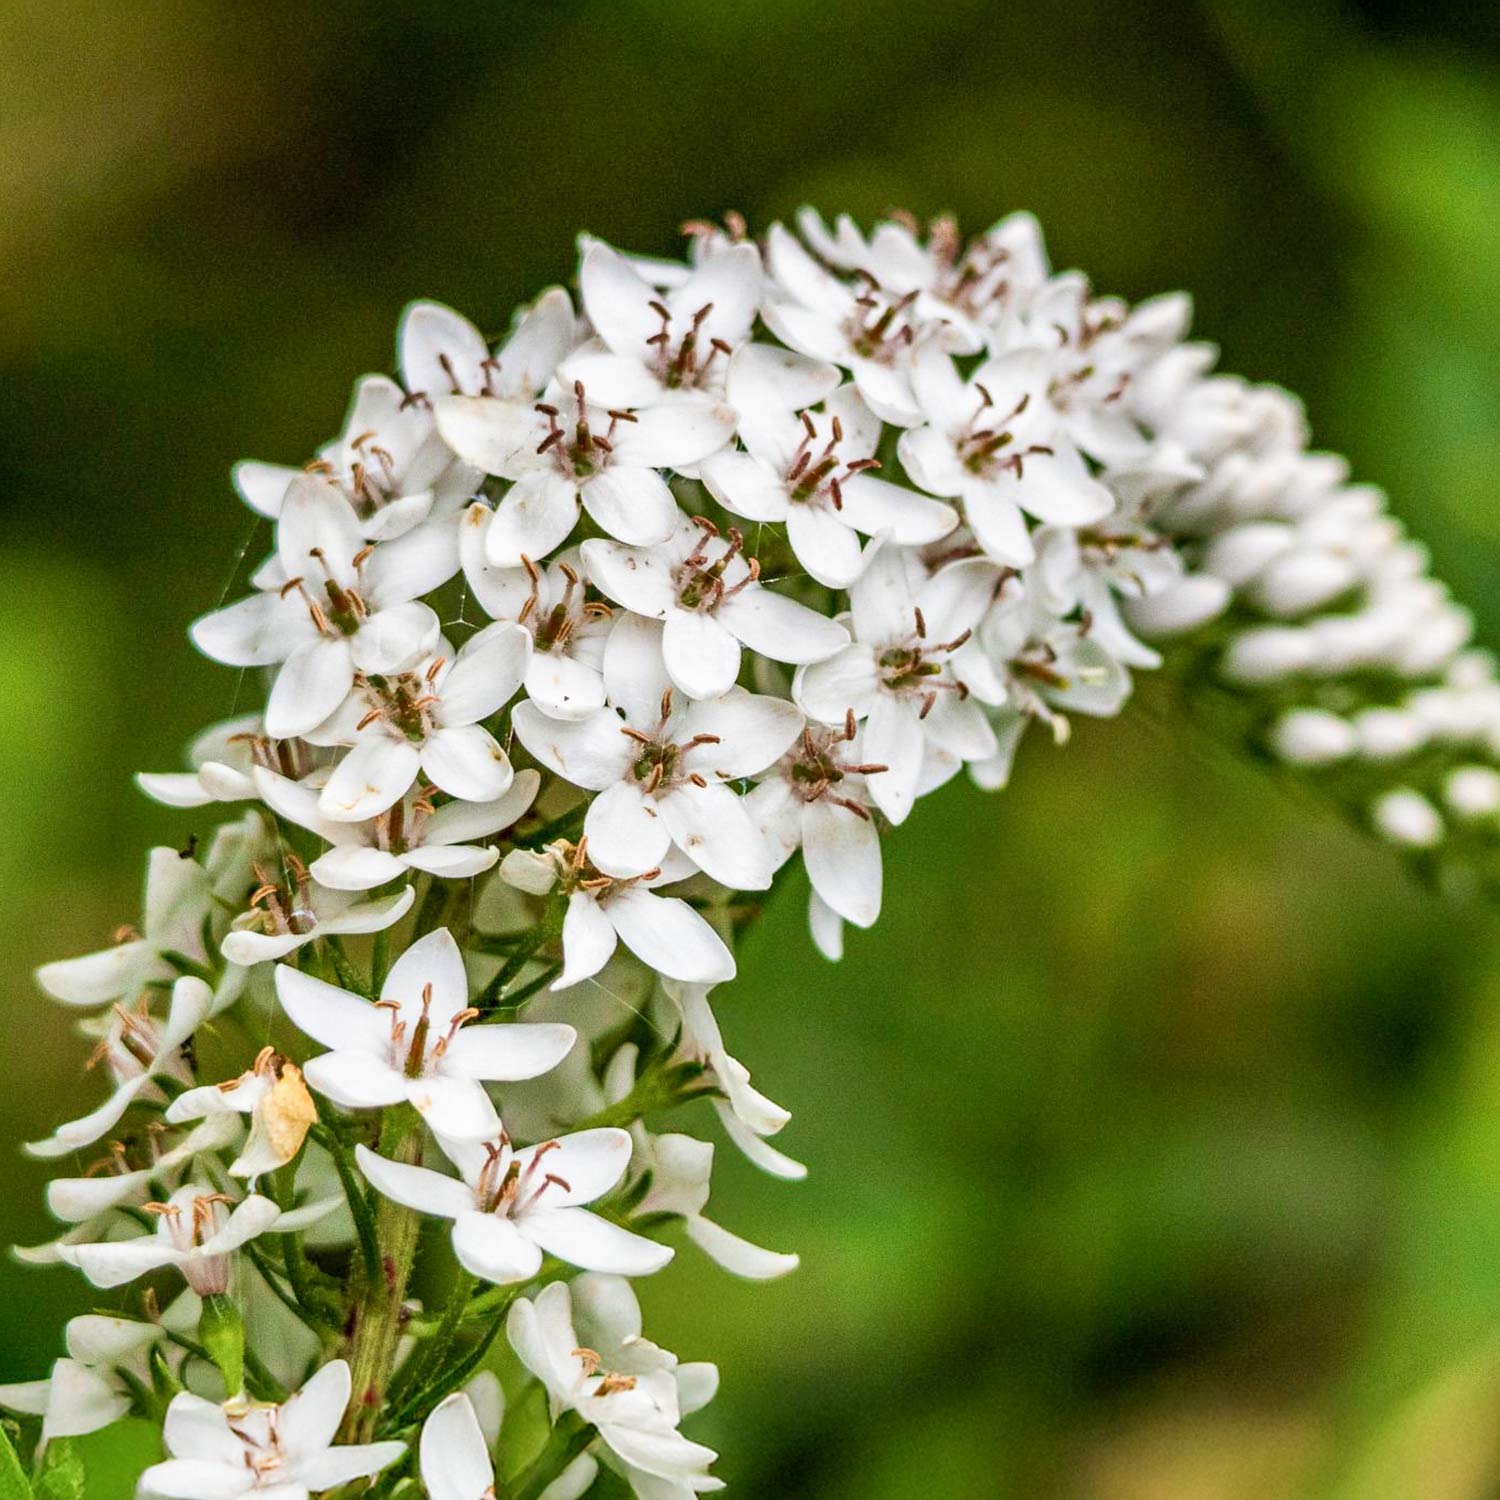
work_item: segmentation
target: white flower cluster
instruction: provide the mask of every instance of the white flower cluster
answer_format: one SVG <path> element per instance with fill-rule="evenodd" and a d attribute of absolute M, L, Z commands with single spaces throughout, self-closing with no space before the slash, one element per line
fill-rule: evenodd
<path fill-rule="evenodd" d="M 726 1049 L 707 994 L 735 974 L 734 933 L 799 849 L 811 883 L 811 931 L 829 958 L 882 907 L 882 838 L 960 770 L 1000 788 L 1031 720 L 1066 738 L 1069 714 L 1115 715 L 1163 639 L 1191 634 L 1273 752 L 1299 767 L 1379 766 L 1347 787 L 1391 841 L 1427 850 L 1500 814 L 1500 682 L 1414 545 L 1338 459 L 1307 452 L 1301 409 L 1284 393 L 1213 374 L 1180 295 L 1129 306 L 1049 267 L 1034 220 L 1017 214 L 967 243 L 947 224 L 882 223 L 872 234 L 807 213 L 753 243 L 740 226 L 696 229 L 687 263 L 638 260 L 586 239 L 574 299 L 556 287 L 523 312 L 498 347 L 446 307 L 414 304 L 399 330 L 399 377 L 360 380 L 342 433 L 303 468 L 241 463 L 235 486 L 275 532 L 248 596 L 195 622 L 192 639 L 213 660 L 266 674 L 265 709 L 201 735 L 187 773 L 142 775 L 143 790 L 175 807 L 244 804 L 204 852 L 152 851 L 143 923 L 100 953 L 43 967 L 42 988 L 76 1008 L 114 1082 L 105 1103 L 30 1148 L 52 1159 L 106 1145 L 102 1159 L 48 1195 L 67 1231 L 27 1256 L 73 1263 L 99 1288 L 174 1269 L 189 1287 L 168 1314 L 77 1322 L 50 1382 L 0 1392 L 57 1438 L 160 1405 L 171 1458 L 142 1481 L 149 1496 L 302 1495 L 381 1472 L 394 1484 L 415 1459 L 438 1500 L 479 1500 L 514 1461 L 496 1392 L 471 1381 L 499 1327 L 548 1398 L 553 1434 L 511 1494 L 583 1495 L 602 1460 L 648 1500 L 714 1489 L 710 1452 L 677 1430 L 716 1382 L 644 1340 L 628 1282 L 668 1263 L 672 1227 L 733 1273 L 766 1279 L 796 1266 L 705 1217 L 714 1147 L 692 1135 L 648 1131 L 647 1113 L 703 1095 L 737 1148 L 773 1176 L 804 1170 L 770 1143 L 788 1119 Z M 405 1295 L 421 1215 L 447 1222 L 460 1282 L 440 1317 L 426 1319 Z M 200 1080 L 207 1048 L 253 1035 L 275 1042 Z"/>

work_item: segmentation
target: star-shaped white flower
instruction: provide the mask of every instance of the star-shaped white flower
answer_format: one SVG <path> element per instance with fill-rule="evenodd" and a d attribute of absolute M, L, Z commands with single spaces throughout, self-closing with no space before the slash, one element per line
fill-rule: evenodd
<path fill-rule="evenodd" d="M 488 559 L 486 539 L 494 514 L 485 502 L 477 502 L 467 511 L 459 540 L 464 574 L 474 599 L 492 620 L 514 622 L 524 628 L 532 643 L 523 681 L 527 698 L 554 718 L 579 719 L 603 706 L 605 699 L 601 673 L 604 645 L 610 631 L 612 612 L 607 604 L 588 598 L 579 555 L 570 551 L 541 568 L 527 556 L 518 567 L 495 567 Z"/>
<path fill-rule="evenodd" d="M 61 1259 L 79 1268 L 94 1286 L 107 1290 L 169 1265 L 176 1268 L 198 1296 L 222 1295 L 229 1290 L 236 1250 L 265 1232 L 294 1232 L 320 1220 L 339 1206 L 340 1198 L 329 1198 L 285 1213 L 268 1198 L 253 1194 L 234 1204 L 226 1195 L 201 1185 L 189 1184 L 178 1189 L 165 1203 L 145 1205 L 157 1218 L 155 1233 L 130 1239 L 62 1246 Z"/>
<path fill-rule="evenodd" d="M 759 583 L 759 563 L 743 556 L 743 536 L 733 529 L 723 538 L 711 521 L 680 518 L 675 535 L 653 548 L 636 548 L 598 538 L 583 543 L 582 554 L 591 581 L 608 597 L 637 614 L 664 622 L 662 652 L 673 685 L 692 699 L 716 698 L 729 691 L 739 676 L 743 646 L 767 659 L 796 665 L 825 659 L 849 643 L 845 627 L 812 609 Z"/>
<path fill-rule="evenodd" d="M 286 870 L 285 878 L 257 863 L 254 871 L 261 883 L 250 894 L 247 910 L 235 917 L 221 944 L 221 953 L 233 965 L 248 966 L 282 957 L 323 937 L 372 933 L 392 926 L 403 917 L 415 898 L 410 884 L 390 895 L 362 899 L 351 892 L 327 890 L 316 884 L 296 856 L 287 851 L 281 857 Z"/>
<path fill-rule="evenodd" d="M 862 723 L 862 756 L 887 769 L 869 780 L 870 799 L 895 824 L 910 814 L 932 754 L 941 753 L 965 761 L 987 758 L 995 749 L 991 728 L 950 661 L 981 619 L 1001 581 L 1000 571 L 986 559 L 964 559 L 945 565 L 929 577 L 918 557 L 902 549 L 883 549 L 849 591 L 855 641 L 835 658 L 799 670 L 793 692 L 809 716 L 826 724 L 844 724 L 850 712 Z"/>
<path fill-rule="evenodd" d="M 276 971 L 277 994 L 289 1017 L 303 1032 L 331 1049 L 306 1063 L 307 1084 L 346 1108 L 380 1108 L 407 1100 L 422 1114 L 434 1131 L 454 1139 L 483 1140 L 497 1135 L 500 1122 L 482 1082 L 528 1079 L 550 1071 L 574 1045 L 577 1032 L 569 1025 L 508 1023 L 465 1027 L 477 1014 L 468 1004 L 468 982 L 460 949 L 445 927 L 424 936 L 405 951 L 388 972 L 378 1002 L 371 1002 L 283 964 Z"/>
<path fill-rule="evenodd" d="M 696 867 L 679 851 L 670 851 L 660 868 L 632 877 L 608 877 L 588 862 L 586 836 L 576 847 L 560 841 L 540 850 L 510 850 L 501 865 L 501 879 L 532 895 L 546 895 L 559 887 L 568 902 L 562 932 L 564 968 L 550 988 L 561 991 L 583 982 L 604 969 L 620 941 L 645 964 L 663 975 L 688 982 L 718 983 L 735 977 L 734 956 L 703 916 L 679 898 L 657 895 L 653 887 L 692 877 Z"/>
<path fill-rule="evenodd" d="M 626 407 L 651 407 L 696 392 L 721 395 L 728 361 L 749 337 L 761 298 L 763 278 L 758 250 L 749 242 L 731 245 L 701 260 L 680 285 L 662 292 L 642 278 L 623 256 L 597 241 L 585 251 L 579 273 L 583 307 L 599 337 L 569 357 L 561 371 L 566 380 L 580 380 L 605 404 Z"/>
<path fill-rule="evenodd" d="M 104 1103 L 87 1115 L 59 1126 L 50 1138 L 26 1145 L 27 1153 L 43 1159 L 59 1158 L 103 1139 L 137 1099 L 162 1099 L 156 1079 L 169 1078 L 180 1086 L 191 1083 L 191 1072 L 181 1049 L 212 1009 L 213 995 L 207 984 L 197 978 L 185 976 L 174 983 L 168 1014 L 163 1022 L 151 1014 L 148 992 L 136 1006 L 117 1005 L 106 1022 L 107 1028 L 94 1054 L 94 1062 L 105 1061 L 115 1079 L 115 1087 Z"/>
<path fill-rule="evenodd" d="M 852 384 L 828 394 L 820 410 L 769 407 L 740 426 L 744 451 L 721 451 L 700 468 L 704 484 L 726 509 L 748 520 L 783 525 L 797 559 L 812 577 L 831 588 L 847 588 L 865 565 L 858 536 L 882 536 L 902 546 L 922 546 L 937 541 L 955 528 L 959 518 L 951 505 L 879 478 L 875 456 L 883 426 Z"/>
<path fill-rule="evenodd" d="M 555 1281 L 532 1299 L 520 1299 L 512 1306 L 507 1323 L 507 1334 L 522 1364 L 545 1385 L 553 1417 L 569 1409 L 595 1428 L 608 1457 L 618 1464 L 638 1492 L 672 1497 L 681 1492 L 700 1493 L 722 1488 L 722 1482 L 707 1474 L 715 1451 L 684 1437 L 677 1429 L 682 1417 L 708 1402 L 717 1386 L 717 1373 L 711 1365 L 679 1365 L 674 1356 L 640 1337 L 640 1310 L 628 1282 L 612 1276 L 588 1275 L 569 1285 Z"/>
<path fill-rule="evenodd" d="M 670 1261 L 673 1250 L 620 1227 L 583 1207 L 613 1189 L 630 1165 L 632 1138 L 624 1129 L 588 1130 L 515 1151 L 504 1134 L 481 1144 L 438 1139 L 440 1146 L 462 1173 L 461 1181 L 425 1167 L 386 1160 L 361 1145 L 355 1148 L 360 1169 L 379 1192 L 406 1206 L 453 1221 L 452 1246 L 461 1265 L 481 1279 L 497 1284 L 524 1283 L 538 1274 L 545 1253 L 586 1269 L 628 1275 L 652 1274 Z"/>
<path fill-rule="evenodd" d="M 493 802 L 504 796 L 514 776 L 506 753 L 481 722 L 499 711 L 520 688 L 531 643 L 524 629 L 507 623 L 495 623 L 479 631 L 454 655 L 448 652 L 416 660 L 405 670 L 387 674 L 360 674 L 350 697 L 336 715 L 315 732 L 315 739 L 352 746 L 329 776 L 318 799 L 319 812 L 328 819 L 357 823 L 386 812 L 409 791 L 420 772 L 438 789 L 467 802 Z"/>
<path fill-rule="evenodd" d="M 280 1405 L 234 1400 L 221 1406 L 186 1391 L 174 1397 L 167 1411 L 162 1439 L 170 1458 L 145 1470 L 137 1488 L 142 1500 L 236 1500 L 243 1496 L 262 1496 L 269 1500 L 300 1500 L 379 1473 L 406 1451 L 401 1441 L 335 1446 L 333 1442 L 351 1395 L 351 1373 L 347 1362 L 338 1359 L 322 1367 L 296 1394 Z"/>
<path fill-rule="evenodd" d="M 408 793 L 382 812 L 359 824 L 333 819 L 321 810 L 317 790 L 258 767 L 255 772 L 256 786 L 264 802 L 284 818 L 321 836 L 332 846 L 307 868 L 315 882 L 332 890 L 368 890 L 418 871 L 446 879 L 468 879 L 494 866 L 499 854 L 493 846 L 473 843 L 509 828 L 529 810 L 541 782 L 538 773 L 529 769 L 518 773 L 507 791 L 496 799 L 479 802 L 454 800 L 434 809 L 432 789 Z"/>
<path fill-rule="evenodd" d="M 195 644 L 210 658 L 240 668 L 280 664 L 265 710 L 266 731 L 274 738 L 299 737 L 325 721 L 346 698 L 357 672 L 381 673 L 395 670 L 434 646 L 440 630 L 436 614 L 420 599 L 458 571 L 456 528 L 418 528 L 388 543 L 369 543 L 347 498 L 326 479 L 304 473 L 288 488 L 277 527 L 276 584 L 194 622 L 191 632 Z"/>
<path fill-rule="evenodd" d="M 1052 369 L 1048 355 L 1029 349 L 988 359 L 965 379 L 944 349 L 930 343 L 915 351 L 911 381 L 926 422 L 902 434 L 898 450 L 903 464 L 916 483 L 933 494 L 961 499 L 968 523 L 987 554 L 1002 565 L 1025 566 L 1035 555 L 1024 515 L 1055 525 L 1080 526 L 1100 521 L 1115 507 L 1114 495 L 1091 475 L 1059 425 L 1046 396 Z"/>
<path fill-rule="evenodd" d="M 438 421 L 446 441 L 461 456 L 489 473 L 515 481 L 500 501 L 486 535 L 486 557 L 495 567 L 520 567 L 523 558 L 543 559 L 561 545 L 573 530 L 581 506 L 605 533 L 631 545 L 654 545 L 673 534 L 678 508 L 661 470 L 696 465 L 731 439 L 735 425 L 733 411 L 698 396 L 640 411 L 604 407 L 591 399 L 580 381 L 568 387 L 551 386 L 542 401 L 529 408 L 481 397 L 450 397 L 439 404 Z"/>
<path fill-rule="evenodd" d="M 673 842 L 700 869 L 733 890 L 765 889 L 774 869 L 762 837 L 727 781 L 761 771 L 789 747 L 803 723 L 793 704 L 734 688 L 719 699 L 678 705 L 661 660 L 661 625 L 631 615 L 616 624 L 606 651 L 605 674 L 613 705 L 579 722 L 558 722 L 523 701 L 513 712 L 513 725 L 523 745 L 547 768 L 575 785 L 600 793 L 591 802 L 583 824 L 592 863 L 604 874 L 633 877 L 660 866 Z"/>

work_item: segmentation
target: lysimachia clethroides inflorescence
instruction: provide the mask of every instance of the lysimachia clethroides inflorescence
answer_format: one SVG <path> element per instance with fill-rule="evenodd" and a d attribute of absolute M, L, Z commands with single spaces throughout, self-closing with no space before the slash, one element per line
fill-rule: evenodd
<path fill-rule="evenodd" d="M 636 258 L 585 237 L 574 291 L 549 289 L 495 342 L 446 306 L 414 303 L 400 322 L 396 375 L 360 379 L 342 432 L 304 466 L 241 462 L 233 482 L 271 540 L 242 597 L 191 626 L 199 651 L 264 683 L 263 708 L 203 732 L 184 771 L 138 778 L 157 801 L 222 817 L 189 847 L 150 852 L 142 919 L 97 953 L 44 965 L 37 978 L 92 1042 L 86 1112 L 27 1148 L 59 1166 L 47 1202 L 62 1230 L 21 1257 L 77 1267 L 109 1310 L 74 1319 L 48 1379 L 0 1390 L 39 1474 L 75 1439 L 133 1413 L 160 1424 L 163 1457 L 139 1479 L 143 1498 L 351 1496 L 566 1500 L 591 1491 L 675 1500 L 722 1486 L 691 1424 L 718 1377 L 646 1339 L 632 1282 L 664 1272 L 679 1249 L 760 1280 L 793 1271 L 797 1257 L 750 1243 L 708 1213 L 716 1136 L 775 1178 L 805 1175 L 778 1143 L 789 1118 L 726 1047 L 710 993 L 736 976 L 735 940 L 800 850 L 814 943 L 830 959 L 882 909 L 882 845 L 924 796 L 960 774 L 999 789 L 1030 724 L 1063 742 L 1072 715 L 1114 716 L 1166 647 L 1176 682 L 1281 767 L 1309 777 L 1437 876 L 1488 884 L 1500 815 L 1500 681 L 1416 544 L 1338 458 L 1309 451 L 1302 411 L 1289 394 L 1216 373 L 1179 294 L 1128 305 L 1049 265 L 1036 222 L 1016 214 L 975 238 L 896 217 L 870 232 L 807 212 L 755 240 L 740 221 L 691 226 L 683 262 Z"/>

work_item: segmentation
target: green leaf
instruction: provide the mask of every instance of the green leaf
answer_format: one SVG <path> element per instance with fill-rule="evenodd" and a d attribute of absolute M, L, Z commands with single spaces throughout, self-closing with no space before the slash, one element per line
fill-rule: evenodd
<path fill-rule="evenodd" d="M 32 1491 L 7 1433 L 0 1426 L 0 1500 L 31 1500 Z"/>
<path fill-rule="evenodd" d="M 33 1489 L 36 1500 L 86 1500 L 87 1492 L 84 1458 L 70 1438 L 55 1438 L 48 1444 L 40 1472 L 35 1479 Z"/>

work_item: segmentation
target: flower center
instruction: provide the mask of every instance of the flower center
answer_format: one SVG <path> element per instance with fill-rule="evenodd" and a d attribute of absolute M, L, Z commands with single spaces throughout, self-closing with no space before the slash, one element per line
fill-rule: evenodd
<path fill-rule="evenodd" d="M 391 1066 L 412 1080 L 423 1077 L 435 1068 L 463 1024 L 479 1015 L 479 1011 L 471 1006 L 454 1014 L 445 1033 L 432 1042 L 430 1010 L 433 996 L 432 983 L 426 983 L 421 993 L 421 1012 L 408 1037 L 408 1028 L 399 1002 L 388 1000 L 375 1001 L 377 1008 L 389 1010 L 391 1016 L 389 1046 Z"/>
<path fill-rule="evenodd" d="M 247 903 L 262 930 L 268 934 L 304 936 L 317 927 L 317 917 L 311 902 L 311 879 L 307 868 L 295 854 L 288 850 L 283 855 L 287 880 L 279 881 L 258 863 L 252 867 L 260 885 L 251 892 Z"/>
<path fill-rule="evenodd" d="M 289 580 L 279 591 L 283 598 L 294 590 L 301 593 L 307 605 L 315 628 L 325 636 L 353 636 L 369 614 L 369 609 L 359 589 L 342 585 L 335 576 L 322 548 L 313 548 L 309 553 L 323 571 L 323 601 L 310 592 L 306 576 L 300 575 Z M 352 556 L 351 565 L 356 577 L 360 576 L 363 565 L 374 552 L 373 545 L 366 545 Z"/>
<path fill-rule="evenodd" d="M 575 411 L 570 428 L 562 423 L 562 409 L 547 403 L 537 403 L 534 409 L 548 418 L 549 431 L 535 451 L 539 455 L 551 453 L 560 472 L 569 479 L 582 480 L 601 472 L 612 457 L 615 433 L 619 422 L 637 422 L 636 416 L 628 411 L 612 409 L 605 411 L 610 423 L 603 435 L 593 431 L 583 382 L 575 381 L 573 389 Z"/>
<path fill-rule="evenodd" d="M 674 348 L 672 334 L 672 314 L 664 302 L 654 299 L 648 304 L 661 320 L 661 329 L 645 341 L 653 350 L 658 377 L 668 389 L 683 389 L 700 386 L 717 356 L 728 357 L 734 352 L 728 343 L 716 337 L 707 338 L 707 356 L 701 355 L 699 346 L 703 325 L 713 309 L 713 303 L 706 303 L 697 310 Z"/>
<path fill-rule="evenodd" d="M 909 312 L 919 293 L 914 289 L 894 300 L 883 292 L 875 278 L 864 271 L 855 271 L 864 283 L 864 288 L 854 300 L 856 310 L 846 323 L 845 333 L 854 352 L 863 358 L 885 364 L 893 363 L 904 348 L 914 343 L 917 334 Z"/>
<path fill-rule="evenodd" d="M 1050 455 L 1053 450 L 1041 445 L 1032 445 L 1023 449 L 1011 447 L 1016 440 L 1008 425 L 1025 412 L 1030 402 L 1030 393 L 1024 394 L 1009 414 L 1002 417 L 996 415 L 992 396 L 983 384 L 976 381 L 974 387 L 980 398 L 978 407 L 966 426 L 955 438 L 955 446 L 961 462 L 972 473 L 982 476 L 1009 469 L 1019 481 L 1023 476 L 1024 459 L 1034 454 Z"/>
<path fill-rule="evenodd" d="M 851 708 L 841 728 L 814 730 L 812 726 L 805 726 L 796 749 L 783 763 L 783 774 L 797 797 L 805 803 L 825 800 L 845 808 L 862 818 L 868 818 L 868 812 L 862 804 L 837 790 L 848 776 L 876 774 L 888 770 L 885 764 L 846 762 L 840 748 L 853 741 L 858 730 Z"/>
<path fill-rule="evenodd" d="M 945 657 L 962 646 L 973 633 L 967 629 L 947 643 L 933 643 L 926 640 L 926 623 L 920 608 L 914 610 L 916 630 L 907 640 L 892 643 L 877 655 L 876 663 L 886 690 L 897 696 L 915 695 L 923 699 L 920 717 L 925 718 L 932 709 L 939 691 L 956 691 L 961 699 L 967 697 L 968 691 L 965 685 L 954 677 L 943 677 L 945 662 L 931 658 L 940 655 Z"/>
<path fill-rule="evenodd" d="M 630 767 L 630 773 L 646 793 L 654 793 L 685 779 L 702 788 L 707 785 L 706 779 L 697 772 L 682 773 L 681 760 L 688 752 L 703 745 L 720 743 L 720 737 L 712 734 L 699 734 L 682 743 L 668 738 L 666 732 L 671 713 L 672 689 L 668 687 L 663 694 L 660 720 L 654 733 L 648 734 L 624 724 L 619 731 L 640 746 L 639 752 Z"/>
<path fill-rule="evenodd" d="M 529 595 L 518 614 L 516 622 L 531 630 L 536 650 L 564 652 L 575 632 L 590 620 L 610 619 L 612 612 L 606 603 L 586 600 L 586 588 L 576 570 L 568 562 L 560 561 L 556 565 L 565 579 L 562 598 L 549 609 L 544 609 L 541 602 L 542 575 L 536 564 L 523 553 L 521 561 L 528 574 L 531 586 Z"/>
<path fill-rule="evenodd" d="M 357 732 L 383 719 L 394 733 L 417 745 L 423 743 L 435 727 L 434 709 L 441 703 L 441 696 L 433 690 L 447 660 L 439 656 L 422 673 L 406 672 L 394 674 L 356 674 L 355 684 L 364 694 L 371 706 L 355 727 Z"/>
<path fill-rule="evenodd" d="M 571 1193 L 570 1184 L 562 1177 L 544 1170 L 543 1164 L 547 1155 L 560 1147 L 557 1141 L 547 1141 L 535 1147 L 525 1166 L 521 1167 L 510 1151 L 508 1138 L 502 1136 L 501 1141 L 486 1144 L 487 1159 L 481 1168 L 475 1190 L 476 1203 L 481 1211 L 516 1218 L 534 1205 L 550 1186 Z"/>
<path fill-rule="evenodd" d="M 694 524 L 702 529 L 702 534 L 689 554 L 678 567 L 676 577 L 678 603 L 682 609 L 711 613 L 726 600 L 758 580 L 760 572 L 759 559 L 745 558 L 747 572 L 738 582 L 726 587 L 723 577 L 730 564 L 743 551 L 744 535 L 736 528 L 728 528 L 726 549 L 712 562 L 708 561 L 707 546 L 720 535 L 717 526 L 707 517 L 693 517 Z"/>
<path fill-rule="evenodd" d="M 821 435 L 810 413 L 802 412 L 801 417 L 804 433 L 786 473 L 790 500 L 805 504 L 825 494 L 836 510 L 841 509 L 843 501 L 841 484 L 858 472 L 880 468 L 879 460 L 869 457 L 845 461 L 838 456 L 837 450 L 844 438 L 842 422 L 836 414 L 831 418 L 829 439 L 820 452 L 815 449 Z"/>

